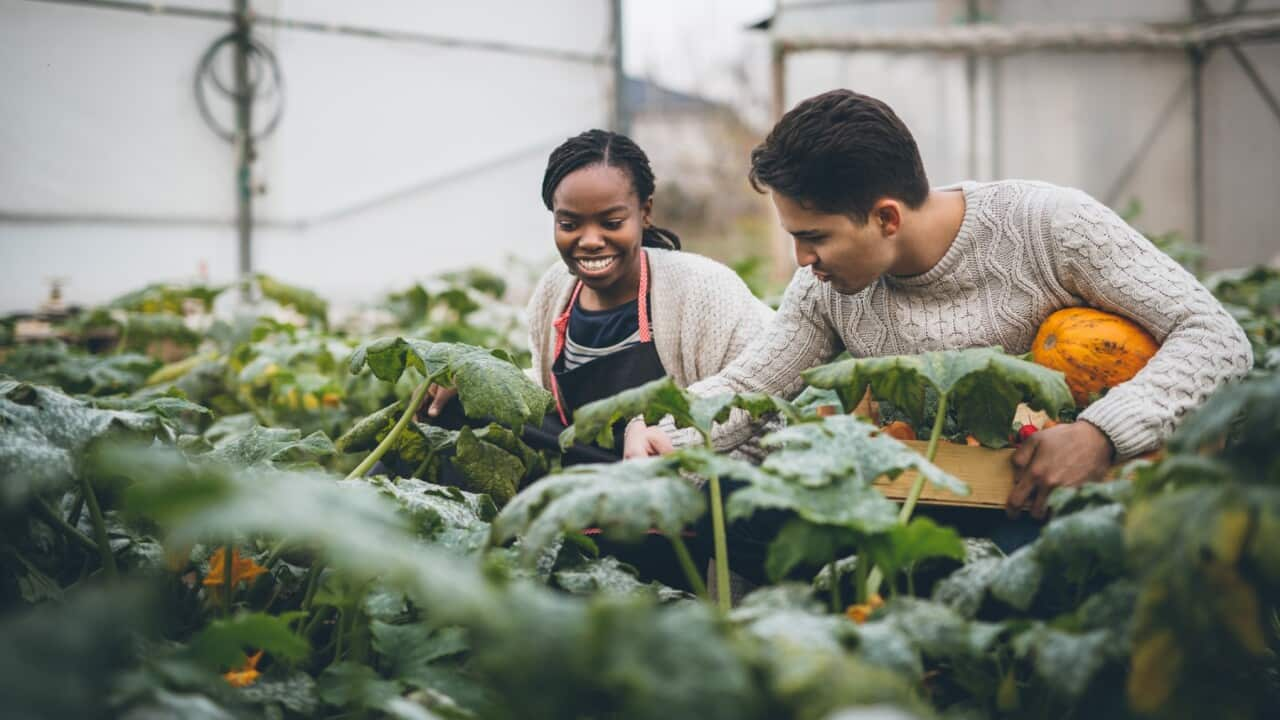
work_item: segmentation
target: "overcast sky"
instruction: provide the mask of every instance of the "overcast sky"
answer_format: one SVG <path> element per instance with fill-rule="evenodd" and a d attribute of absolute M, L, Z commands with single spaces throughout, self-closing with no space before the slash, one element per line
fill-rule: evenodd
<path fill-rule="evenodd" d="M 629 75 L 651 78 L 668 87 L 731 102 L 747 109 L 761 102 L 768 90 L 767 46 L 763 32 L 745 30 L 746 26 L 771 14 L 774 6 L 773 0 L 624 0 L 624 66 Z"/>

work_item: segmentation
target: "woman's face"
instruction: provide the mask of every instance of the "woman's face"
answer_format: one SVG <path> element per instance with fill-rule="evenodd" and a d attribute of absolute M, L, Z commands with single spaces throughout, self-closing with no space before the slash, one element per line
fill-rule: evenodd
<path fill-rule="evenodd" d="M 556 245 L 567 266 L 585 285 L 598 293 L 631 289 L 629 283 L 638 284 L 638 268 L 643 231 L 648 222 L 652 203 L 651 199 L 641 206 L 627 174 L 618 168 L 601 163 L 581 168 L 564 177 L 553 194 L 553 207 Z"/>

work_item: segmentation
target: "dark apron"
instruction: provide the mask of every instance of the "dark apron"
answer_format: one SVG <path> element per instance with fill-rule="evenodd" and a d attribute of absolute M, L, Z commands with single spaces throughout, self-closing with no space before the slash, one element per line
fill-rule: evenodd
<path fill-rule="evenodd" d="M 646 254 L 642 259 L 637 307 L 640 342 L 618 352 L 594 360 L 570 370 L 564 370 L 564 348 L 570 316 L 582 287 L 581 280 L 577 283 L 567 306 L 554 322 L 556 337 L 552 374 L 552 390 L 556 403 L 556 412 L 547 416 L 541 431 L 556 434 L 569 424 L 575 411 L 584 406 L 667 375 L 653 341 L 648 315 L 648 262 Z M 580 463 L 616 460 L 621 458 L 627 420 L 622 420 L 614 426 L 614 448 L 607 449 L 592 445 L 576 445 L 563 455 L 562 464 L 566 466 Z"/>

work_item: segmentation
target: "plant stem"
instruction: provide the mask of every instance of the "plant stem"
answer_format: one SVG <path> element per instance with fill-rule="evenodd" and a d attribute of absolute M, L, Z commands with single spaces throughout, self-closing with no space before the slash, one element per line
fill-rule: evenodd
<path fill-rule="evenodd" d="M 707 598 L 707 589 L 701 576 L 697 571 L 686 544 L 678 533 L 667 535 L 688 582 L 697 596 L 703 599 Z"/>
<path fill-rule="evenodd" d="M 864 604 L 868 602 L 869 592 L 868 586 L 869 582 L 868 577 L 870 573 L 870 563 L 866 553 L 864 549 L 856 556 L 855 575 L 855 592 L 856 602 L 860 604 Z"/>
<path fill-rule="evenodd" d="M 98 553 L 99 547 L 96 542 L 64 519 L 59 512 L 50 507 L 46 501 L 38 498 L 34 504 L 37 514 L 48 524 L 53 528 L 60 531 L 82 548 L 91 553 Z"/>
<path fill-rule="evenodd" d="M 329 615 L 331 608 L 326 606 L 315 612 L 305 625 L 302 631 L 302 636 L 309 640 L 317 627 L 322 624 L 324 619 Z"/>
<path fill-rule="evenodd" d="M 830 593 L 831 606 L 833 614 L 839 614 L 844 610 L 841 596 L 840 581 L 837 565 L 838 561 L 838 557 L 834 557 L 829 565 L 830 569 L 831 584 Z"/>
<path fill-rule="evenodd" d="M 108 580 L 115 580 L 117 576 L 117 568 L 114 556 L 111 550 L 102 512 L 91 483 L 87 477 L 82 477 L 80 481 L 83 495 L 90 512 L 97 548 L 102 560 L 104 572 Z"/>
<path fill-rule="evenodd" d="M 908 567 L 906 573 L 907 591 L 909 595 L 913 597 L 916 595 L 914 586 L 913 567 Z"/>
<path fill-rule="evenodd" d="M 67 524 L 74 528 L 78 526 L 85 502 L 83 492 L 75 497 L 76 498 L 66 520 Z"/>
<path fill-rule="evenodd" d="M 946 415 L 949 396 L 945 393 L 939 393 L 937 412 L 926 452 L 926 460 L 932 463 L 935 457 Z M 923 473 L 919 472 L 899 513 L 899 524 L 906 524 L 910 518 L 924 486 L 925 478 Z"/>
<path fill-rule="evenodd" d="M 347 480 L 363 476 L 391 448 L 417 411 L 430 385 L 430 380 L 424 379 L 422 383 L 415 389 L 404 412 L 388 434 L 370 454 L 348 475 Z"/>
<path fill-rule="evenodd" d="M 223 614 L 227 617 L 231 616 L 233 586 L 232 588 L 234 564 L 233 546 L 227 543 L 224 547 L 224 585 L 225 591 L 223 595 Z"/>
<path fill-rule="evenodd" d="M 948 406 L 948 393 L 939 393 L 939 397 L 936 416 L 926 451 L 926 460 L 932 463 L 936 455 L 938 445 L 940 440 Z M 909 520 L 923 490 L 925 479 L 924 473 L 918 473 L 900 511 L 898 519 L 900 524 L 905 525 Z M 883 577 L 878 567 L 869 578 L 869 592 L 873 594 L 878 592 Z"/>
<path fill-rule="evenodd" d="M 718 607 L 725 612 L 729 612 L 731 605 L 729 571 L 727 544 L 724 515 L 719 478 L 713 474 L 709 479 L 712 508 L 712 520 L 715 557 L 715 570 Z"/>
<path fill-rule="evenodd" d="M 318 562 L 311 569 L 303 599 L 301 604 L 300 609 L 304 611 L 310 611 L 319 583 L 319 578 L 323 571 L 323 565 Z"/>

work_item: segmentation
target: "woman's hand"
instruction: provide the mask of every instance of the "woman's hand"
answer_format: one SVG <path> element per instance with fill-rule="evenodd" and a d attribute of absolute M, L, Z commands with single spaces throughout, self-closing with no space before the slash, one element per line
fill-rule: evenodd
<path fill-rule="evenodd" d="M 660 427 L 655 426 L 649 427 L 641 420 L 633 420 L 627 427 L 625 434 L 623 459 L 641 458 L 666 454 L 674 451 L 674 447 L 670 439 Z"/>
<path fill-rule="evenodd" d="M 457 395 L 457 389 L 443 387 L 433 383 L 429 387 L 422 404 L 417 413 L 418 420 L 428 422 L 438 416 L 448 402 Z"/>

